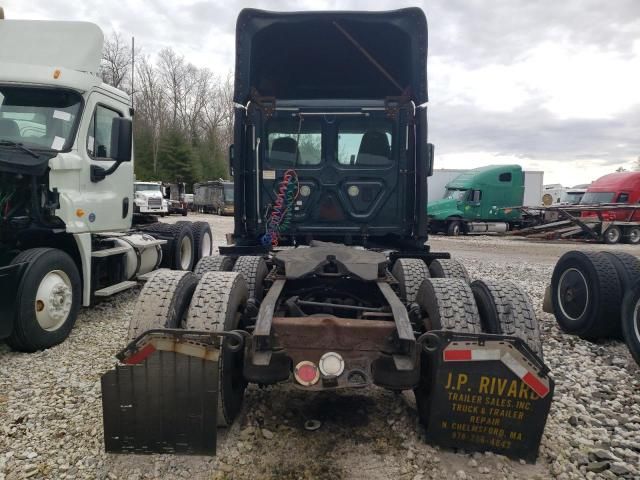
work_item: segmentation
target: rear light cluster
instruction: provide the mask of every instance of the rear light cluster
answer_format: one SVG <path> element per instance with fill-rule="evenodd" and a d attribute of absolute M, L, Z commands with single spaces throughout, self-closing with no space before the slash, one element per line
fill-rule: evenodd
<path fill-rule="evenodd" d="M 297 382 L 304 386 L 311 386 L 317 383 L 321 376 L 334 378 L 340 376 L 344 371 L 344 360 L 338 353 L 332 352 L 326 352 L 320 359 L 317 365 L 310 361 L 302 361 L 297 364 L 294 370 L 294 376 Z"/>

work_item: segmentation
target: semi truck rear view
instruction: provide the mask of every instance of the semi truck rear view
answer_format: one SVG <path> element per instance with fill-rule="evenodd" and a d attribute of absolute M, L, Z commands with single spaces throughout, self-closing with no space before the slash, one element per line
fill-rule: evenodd
<path fill-rule="evenodd" d="M 427 179 L 433 167 L 433 146 L 427 142 L 426 17 L 419 8 L 383 12 L 311 12 L 279 13 L 245 8 L 237 19 L 234 138 L 231 157 L 236 203 L 230 245 L 219 247 L 220 254 L 200 260 L 194 272 L 161 271 L 148 280 L 136 305 L 117 366 L 102 377 L 105 446 L 109 452 L 215 453 L 217 426 L 226 427 L 238 419 L 248 383 L 264 386 L 288 383 L 307 393 L 378 386 L 394 391 L 413 390 L 420 420 L 426 427 L 428 441 L 448 447 L 489 450 L 532 461 L 536 455 L 555 386 L 543 361 L 540 331 L 527 294 L 515 283 L 471 280 L 464 266 L 445 252 L 433 252 L 427 244 Z"/>
<path fill-rule="evenodd" d="M 156 203 L 142 202 L 143 195 L 134 195 L 132 139 L 132 111 L 129 95 L 101 82 L 97 75 L 104 35 L 95 24 L 76 22 L 0 20 L 0 234 L 0 339 L 5 339 L 15 350 L 34 351 L 60 343 L 69 335 L 81 306 L 90 306 L 98 299 L 134 287 L 140 278 L 161 266 L 189 270 L 208 247 L 211 254 L 211 230 L 204 224 L 149 225 L 143 230 L 131 229 L 134 210 L 154 210 L 153 205 L 164 207 L 160 198 Z"/>

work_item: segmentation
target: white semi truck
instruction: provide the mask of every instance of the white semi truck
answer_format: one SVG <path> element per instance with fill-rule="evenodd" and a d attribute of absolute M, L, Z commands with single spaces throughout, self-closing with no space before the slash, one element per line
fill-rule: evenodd
<path fill-rule="evenodd" d="M 132 287 L 146 274 L 161 266 L 189 271 L 200 257 L 211 253 L 212 238 L 209 224 L 181 222 L 174 225 L 152 224 L 136 229 L 131 226 L 135 204 L 132 142 L 132 108 L 128 95 L 103 83 L 97 74 L 103 43 L 103 33 L 96 25 L 82 22 L 63 22 L 4 20 L 0 14 L 0 173 L 0 335 L 14 350 L 33 351 L 60 343 L 69 335 L 81 306 L 90 306 L 97 298 L 109 296 Z"/>
<path fill-rule="evenodd" d="M 169 202 L 164 198 L 163 191 L 163 187 L 161 182 L 144 182 L 138 181 L 134 183 L 134 213 L 159 215 L 163 216 L 169 214 Z"/>

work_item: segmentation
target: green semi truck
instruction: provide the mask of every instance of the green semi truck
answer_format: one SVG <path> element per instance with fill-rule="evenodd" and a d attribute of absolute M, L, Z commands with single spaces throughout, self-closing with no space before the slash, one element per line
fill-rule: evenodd
<path fill-rule="evenodd" d="M 530 223 L 532 219 L 524 217 L 519 207 L 523 206 L 526 185 L 525 174 L 520 165 L 491 165 L 470 170 L 461 174 L 446 185 L 443 198 L 428 203 L 427 208 L 430 233 L 443 233 L 454 236 L 470 233 L 502 233 L 514 228 L 519 228 Z"/>

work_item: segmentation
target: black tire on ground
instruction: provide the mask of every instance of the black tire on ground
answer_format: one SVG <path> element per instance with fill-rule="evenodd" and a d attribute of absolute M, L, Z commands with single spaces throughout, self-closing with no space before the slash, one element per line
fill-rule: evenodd
<path fill-rule="evenodd" d="M 182 209 L 181 214 L 183 216 L 187 216 L 188 214 L 188 210 L 189 209 L 186 208 Z"/>
<path fill-rule="evenodd" d="M 528 296 L 518 285 L 510 281 L 501 281 L 475 280 L 470 286 L 478 308 L 484 333 L 508 335 L 520 338 L 543 360 L 543 349 L 539 326 L 534 309 Z"/>
<path fill-rule="evenodd" d="M 631 288 L 640 277 L 640 259 L 633 255 L 625 252 L 605 251 L 599 252 L 607 257 L 616 270 L 624 294 L 630 288 Z"/>
<path fill-rule="evenodd" d="M 447 235 L 450 236 L 458 236 L 462 233 L 462 225 L 460 221 L 456 220 L 453 220 L 448 222 L 447 227 Z"/>
<path fill-rule="evenodd" d="M 448 330 L 465 333 L 482 333 L 480 318 L 471 289 L 465 280 L 457 278 L 432 278 L 424 280 L 419 289 L 416 300 L 421 309 L 425 331 L 438 330 Z M 420 422 L 426 426 L 428 422 L 430 389 L 431 381 L 429 366 L 426 362 L 426 356 L 423 356 L 421 367 L 421 378 L 419 386 L 414 389 L 414 393 Z"/>
<path fill-rule="evenodd" d="M 619 243 L 622 238 L 622 231 L 618 226 L 612 225 L 605 231 L 603 235 L 603 239 L 604 243 L 609 244 L 615 244 Z"/>
<path fill-rule="evenodd" d="M 163 257 L 160 267 L 176 270 L 192 270 L 195 263 L 195 243 L 191 223 L 186 221 L 180 221 L 172 224 L 157 222 L 140 229 L 160 239 L 169 240 L 166 244 L 162 245 Z"/>
<path fill-rule="evenodd" d="M 199 261 L 194 270 L 194 272 L 199 278 L 207 272 L 212 271 L 218 272 L 223 271 L 229 272 L 233 269 L 234 262 L 232 257 L 221 255 L 211 255 L 213 256 L 204 257 Z"/>
<path fill-rule="evenodd" d="M 470 278 L 466 269 L 462 263 L 455 259 L 434 259 L 429 266 L 429 271 L 432 278 L 459 278 L 464 280 L 468 283 L 470 283 Z"/>
<path fill-rule="evenodd" d="M 126 342 L 130 342 L 145 332 L 151 329 L 172 328 L 179 328 L 184 320 L 195 289 L 198 283 L 198 279 L 192 272 L 161 269 L 155 272 L 145 284 L 135 304 L 129 326 Z"/>
<path fill-rule="evenodd" d="M 631 288 L 640 277 L 640 259 L 628 253 L 622 252 L 618 252 L 602 251 L 601 253 L 608 258 L 616 270 L 620 283 L 622 297 Z M 621 338 L 622 333 L 621 329 L 621 325 L 620 323 L 614 333 L 616 337 Z"/>
<path fill-rule="evenodd" d="M 426 278 L 430 278 L 429 270 L 425 262 L 421 259 L 405 258 L 400 258 L 394 264 L 391 273 L 396 280 L 398 281 L 401 299 L 407 302 L 414 302 L 419 288 L 422 283 Z"/>
<path fill-rule="evenodd" d="M 246 280 L 249 294 L 249 298 L 253 298 L 259 301 L 262 301 L 264 294 L 264 280 L 268 273 L 268 267 L 263 257 L 257 256 L 240 256 L 236 261 L 232 271 L 241 273 Z"/>
<path fill-rule="evenodd" d="M 248 299 L 248 292 L 246 282 L 243 276 L 236 272 L 208 272 L 203 275 L 193 296 L 184 328 L 195 330 L 200 330 L 217 332 L 237 329 L 239 325 L 239 319 Z M 241 408 L 245 389 L 247 384 L 243 376 L 243 350 L 234 353 L 227 348 L 223 338 L 219 363 L 218 408 L 217 420 L 218 426 L 229 426 L 237 416 Z"/>
<path fill-rule="evenodd" d="M 622 307 L 622 315 L 621 324 L 623 337 L 631 354 L 634 358 L 636 362 L 640 365 L 640 282 L 636 282 L 625 294 Z"/>
<path fill-rule="evenodd" d="M 191 223 L 194 238 L 195 256 L 194 265 L 198 263 L 200 259 L 212 255 L 213 249 L 213 241 L 211 229 L 208 222 L 199 221 Z"/>
<path fill-rule="evenodd" d="M 620 309 L 623 293 L 616 269 L 607 256 L 597 252 L 570 251 L 564 254 L 557 263 L 553 271 L 551 287 L 553 309 L 557 322 L 563 331 L 589 339 L 613 336 L 620 327 Z"/>
<path fill-rule="evenodd" d="M 449 330 L 467 333 L 482 333 L 480 318 L 473 294 L 468 284 L 464 279 L 456 278 L 431 278 L 424 280 L 418 291 L 416 300 L 425 315 L 425 330 Z"/>
<path fill-rule="evenodd" d="M 13 321 L 13 330 L 10 337 L 6 339 L 10 347 L 18 351 L 31 352 L 48 348 L 63 342 L 69 335 L 75 323 L 81 303 L 82 291 L 82 281 L 76 264 L 68 254 L 60 250 L 51 248 L 37 248 L 24 251 L 13 259 L 12 264 L 29 263 L 17 287 L 16 306 Z"/>
<path fill-rule="evenodd" d="M 623 239 L 625 243 L 631 244 L 635 245 L 640 244 L 640 227 L 636 226 L 625 228 L 624 233 Z"/>

